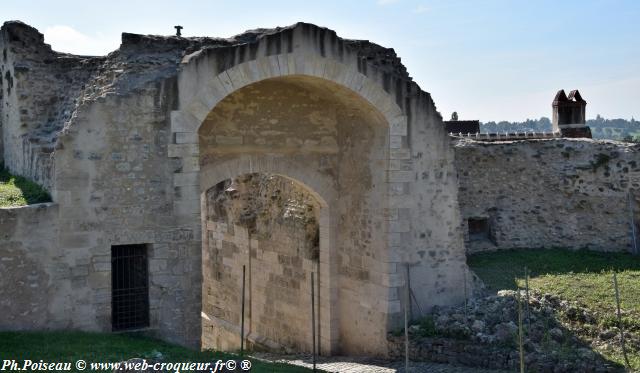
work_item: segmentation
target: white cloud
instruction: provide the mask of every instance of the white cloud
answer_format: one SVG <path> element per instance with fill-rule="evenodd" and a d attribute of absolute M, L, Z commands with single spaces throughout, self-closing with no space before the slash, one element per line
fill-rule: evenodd
<path fill-rule="evenodd" d="M 86 35 L 75 29 L 66 25 L 56 25 L 48 27 L 44 30 L 45 42 L 51 45 L 54 50 L 67 53 L 86 55 L 104 55 L 118 48 L 120 41 L 119 36 L 108 37 L 104 35 L 100 34 L 93 36 Z"/>
<path fill-rule="evenodd" d="M 430 9 L 427 6 L 423 5 L 418 5 L 413 11 L 413 12 L 418 14 L 427 12 Z"/>

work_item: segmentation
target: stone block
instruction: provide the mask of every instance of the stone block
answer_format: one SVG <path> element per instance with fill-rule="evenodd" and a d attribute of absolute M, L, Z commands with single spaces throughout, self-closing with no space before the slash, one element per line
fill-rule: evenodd
<path fill-rule="evenodd" d="M 167 148 L 168 152 L 168 157 L 172 158 L 185 157 L 191 157 L 199 155 L 199 147 L 197 143 L 192 144 L 168 144 Z"/>
<path fill-rule="evenodd" d="M 75 234 L 69 233 L 60 234 L 59 242 L 61 247 L 66 249 L 73 248 L 86 248 L 92 245 L 93 240 L 92 239 L 92 235 L 89 233 L 79 233 Z"/>
<path fill-rule="evenodd" d="M 390 171 L 388 172 L 389 178 L 389 182 L 396 183 L 400 183 L 411 182 L 415 181 L 415 177 L 413 172 L 411 171 Z"/>
<path fill-rule="evenodd" d="M 89 266 L 87 265 L 77 265 L 72 267 L 71 268 L 71 275 L 74 277 L 84 276 L 88 276 L 89 272 Z"/>
<path fill-rule="evenodd" d="M 407 136 L 407 118 L 406 116 L 402 116 L 400 117 L 395 118 L 389 123 L 390 127 L 390 135 L 405 136 Z"/>
<path fill-rule="evenodd" d="M 175 143 L 178 144 L 197 144 L 198 142 L 198 136 L 197 132 L 174 132 L 175 138 Z"/>
<path fill-rule="evenodd" d="M 390 159 L 394 160 L 398 160 L 398 159 L 402 160 L 406 160 L 411 159 L 411 153 L 410 149 L 406 148 L 401 148 L 399 149 L 391 149 L 390 152 Z"/>
<path fill-rule="evenodd" d="M 199 172 L 183 172 L 179 173 L 175 173 L 173 176 L 174 178 L 173 182 L 174 186 L 199 186 Z"/>
<path fill-rule="evenodd" d="M 391 135 L 390 138 L 389 148 L 396 149 L 401 148 L 404 146 L 403 137 L 404 136 Z"/>
<path fill-rule="evenodd" d="M 243 137 L 241 136 L 225 136 L 219 135 L 215 137 L 215 140 L 218 145 L 242 145 L 243 143 Z"/>

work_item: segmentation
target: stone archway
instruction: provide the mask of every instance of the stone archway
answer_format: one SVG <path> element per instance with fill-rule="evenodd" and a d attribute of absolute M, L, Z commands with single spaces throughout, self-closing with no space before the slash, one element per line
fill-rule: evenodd
<path fill-rule="evenodd" d="M 207 211 L 206 194 L 218 182 L 247 173 L 257 173 L 281 175 L 294 180 L 305 188 L 321 204 L 319 266 L 319 335 L 321 352 L 330 353 L 341 347 L 363 343 L 349 340 L 357 323 L 359 306 L 339 301 L 339 295 L 348 292 L 359 293 L 361 288 L 370 287 L 367 260 L 379 262 L 374 267 L 385 266 L 381 260 L 386 246 L 386 231 L 373 229 L 372 225 L 381 226 L 384 222 L 381 213 L 370 217 L 369 208 L 384 206 L 387 154 L 382 150 L 388 141 L 388 129 L 384 118 L 358 96 L 327 81 L 305 76 L 267 79 L 244 87 L 226 97 L 208 114 L 199 130 L 201 211 Z M 374 322 L 361 320 L 362 327 L 377 329 L 381 338 L 386 323 L 381 313 Z M 210 232 L 204 220 L 203 242 L 207 242 Z M 213 347 L 230 348 L 231 344 L 225 342 Z M 254 335 L 255 340 L 270 339 L 261 335 Z M 377 295 L 374 299 L 384 295 L 374 288 Z M 347 297 L 357 299 L 368 294 Z M 233 336 L 226 340 L 239 340 Z"/>
<path fill-rule="evenodd" d="M 239 349 L 242 276 L 242 268 L 246 268 L 245 281 L 245 346 L 250 348 L 292 351 L 310 353 L 312 348 L 311 275 L 315 277 L 314 289 L 316 346 L 328 349 L 337 324 L 331 322 L 332 307 L 335 303 L 335 285 L 328 281 L 336 275 L 330 272 L 332 252 L 331 235 L 334 231 L 328 222 L 331 216 L 328 204 L 307 186 L 293 179 L 275 174 L 253 172 L 220 182 L 202 193 L 203 247 L 203 347 L 230 350 Z M 208 177 L 214 179 L 215 170 L 207 170 Z"/>
<path fill-rule="evenodd" d="M 438 304 L 449 304 L 461 298 L 459 268 L 465 268 L 461 236 L 454 223 L 458 219 L 452 151 L 440 117 L 430 96 L 413 83 L 393 51 L 362 41 L 345 41 L 330 31 L 306 24 L 298 24 L 289 28 L 279 29 L 251 38 L 245 43 L 200 50 L 183 58 L 179 76 L 177 109 L 171 112 L 172 141 L 168 148 L 168 156 L 175 159 L 173 217 L 180 224 L 198 229 L 201 225 L 201 193 L 217 182 L 237 176 L 239 172 L 250 173 L 257 163 L 267 172 L 292 177 L 324 197 L 329 207 L 333 257 L 327 268 L 335 302 L 324 315 L 331 326 L 321 342 L 323 353 L 386 355 L 386 332 L 399 326 L 401 319 L 400 291 L 405 282 L 403 265 L 412 264 L 411 282 L 424 290 L 417 298 L 423 310 Z M 303 96 L 308 103 L 315 102 L 313 96 L 332 101 L 322 107 L 335 108 L 339 103 L 344 113 L 354 108 L 354 118 L 369 118 L 357 129 L 364 130 L 362 139 L 355 130 L 350 134 L 331 132 L 326 140 L 312 138 L 323 125 L 321 120 L 307 116 L 296 124 L 313 130 L 299 132 L 289 123 L 289 132 L 277 134 L 280 121 L 269 123 L 272 113 L 263 113 L 250 120 L 233 120 L 227 123 L 252 123 L 227 134 L 229 127 L 209 125 L 234 116 L 234 109 L 227 105 L 225 115 L 209 116 L 227 103 L 246 103 L 268 91 L 261 84 L 289 85 L 293 90 L 308 90 Z M 272 127 L 258 137 L 253 126 L 262 119 Z M 206 170 L 212 167 L 225 178 L 208 179 Z M 344 116 L 337 128 L 353 128 L 353 121 Z M 255 107 L 273 108 L 278 99 Z M 277 146 L 272 140 L 281 135 L 283 142 Z M 202 131 L 207 127 L 215 132 Z"/>
<path fill-rule="evenodd" d="M 335 319 L 337 296 L 337 285 L 335 259 L 335 245 L 336 227 L 335 222 L 331 220 L 332 213 L 331 209 L 337 199 L 336 190 L 329 179 L 318 174 L 304 165 L 286 157 L 274 157 L 266 155 L 248 155 L 244 154 L 225 161 L 211 163 L 203 167 L 201 171 L 201 191 L 200 198 L 202 211 L 207 211 L 207 191 L 212 187 L 225 181 L 234 179 L 238 176 L 254 174 L 267 175 L 275 175 L 290 180 L 307 193 L 317 202 L 320 208 L 318 216 L 319 236 L 319 251 L 318 266 L 316 271 L 317 281 L 316 287 L 317 311 L 317 333 L 319 351 L 324 354 L 329 354 L 337 349 L 338 335 L 338 326 Z M 237 333 L 229 336 L 228 340 L 215 346 L 219 349 L 236 350 L 239 346 L 239 325 L 226 322 L 226 329 Z M 203 237 L 203 247 L 205 251 L 208 244 L 206 214 L 202 213 Z M 265 344 L 264 340 L 258 333 L 247 337 L 254 343 Z M 211 326 L 212 320 L 204 320 L 203 325 L 203 343 L 207 324 Z M 207 272 L 210 268 L 205 268 L 208 264 L 206 256 L 203 260 L 203 272 Z M 204 303 L 207 297 L 204 289 L 203 294 Z M 308 312 L 310 309 L 300 309 L 301 312 Z M 236 272 L 242 268 L 237 266 Z"/>

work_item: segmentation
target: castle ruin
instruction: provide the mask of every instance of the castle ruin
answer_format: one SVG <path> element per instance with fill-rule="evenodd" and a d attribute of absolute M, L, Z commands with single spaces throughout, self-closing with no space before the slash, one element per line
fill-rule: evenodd
<path fill-rule="evenodd" d="M 634 250 L 632 218 L 638 215 L 639 162 L 637 145 L 588 139 L 583 101 L 578 92 L 555 97 L 554 134 L 547 136 L 456 136 L 448 132 L 429 94 L 414 83 L 394 51 L 366 41 L 341 39 L 331 30 L 302 22 L 286 28 L 252 30 L 228 39 L 123 34 L 121 48 L 103 57 L 76 56 L 52 51 L 38 30 L 17 21 L 6 22 L 0 32 L 0 153 L 4 166 L 41 184 L 52 194 L 52 203 L 0 210 L 0 330 L 71 329 L 92 331 L 144 330 L 166 340 L 196 347 L 234 350 L 240 347 L 240 325 L 244 322 L 246 343 L 261 348 L 306 352 L 311 350 L 310 277 L 315 274 L 317 340 L 321 354 L 387 355 L 387 332 L 402 326 L 402 291 L 409 280 L 414 297 L 414 317 L 434 306 L 461 303 L 472 279 L 465 262 L 467 252 L 518 247 L 589 247 L 601 250 Z M 246 292 L 244 321 L 240 317 L 243 271 Z"/>

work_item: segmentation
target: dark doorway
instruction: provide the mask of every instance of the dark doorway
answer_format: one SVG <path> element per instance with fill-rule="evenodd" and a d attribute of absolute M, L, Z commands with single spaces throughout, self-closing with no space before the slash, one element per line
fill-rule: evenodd
<path fill-rule="evenodd" d="M 143 244 L 127 245 L 112 246 L 112 331 L 119 331 L 143 328 L 149 326 L 148 270 L 147 245 Z"/>
<path fill-rule="evenodd" d="M 469 218 L 468 221 L 468 227 L 469 239 L 470 241 L 491 240 L 491 231 L 488 219 L 486 218 Z"/>

